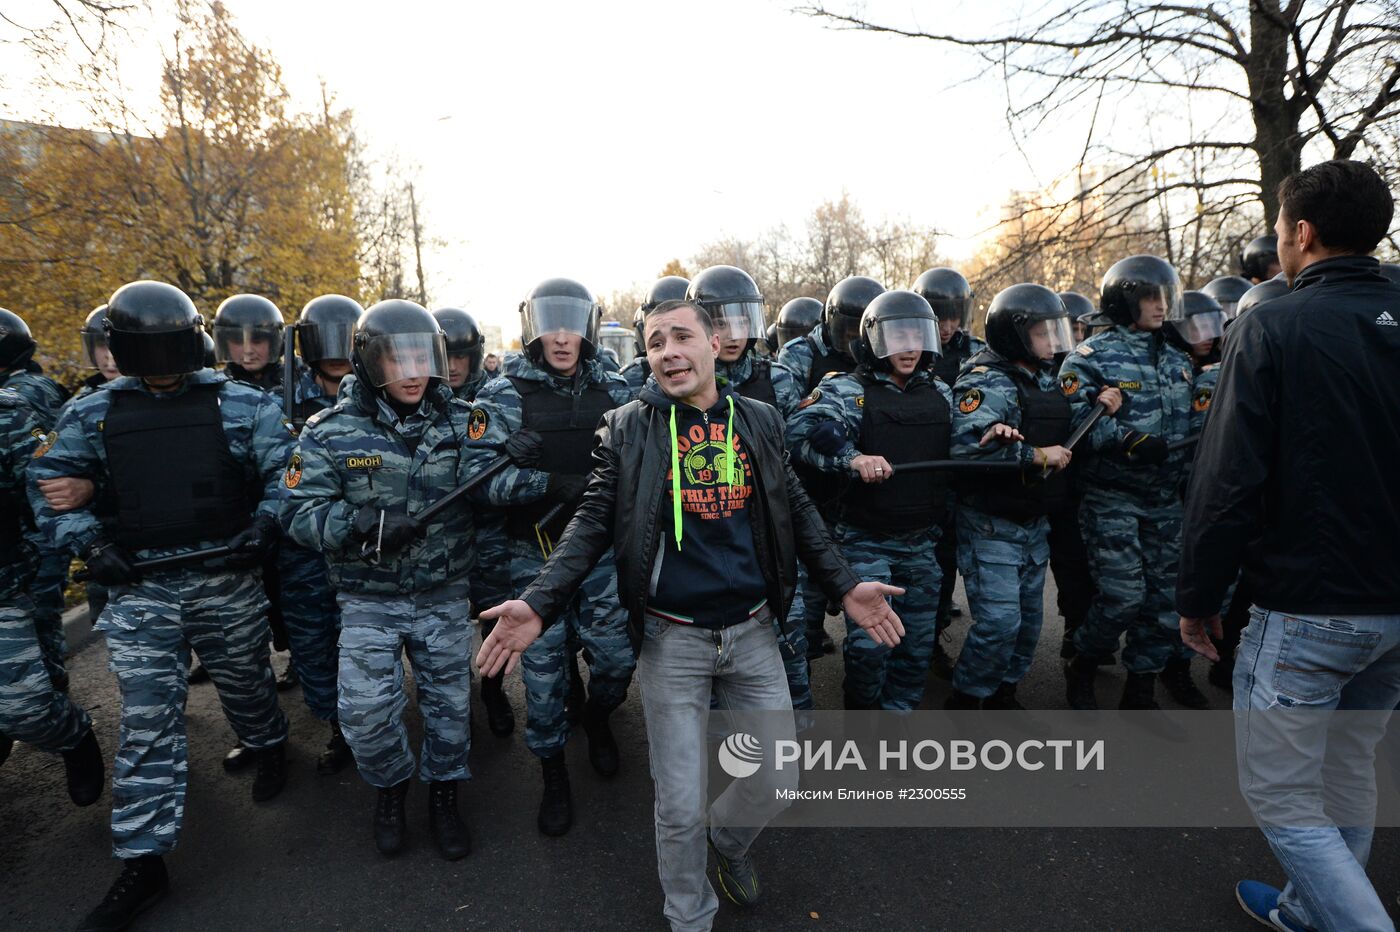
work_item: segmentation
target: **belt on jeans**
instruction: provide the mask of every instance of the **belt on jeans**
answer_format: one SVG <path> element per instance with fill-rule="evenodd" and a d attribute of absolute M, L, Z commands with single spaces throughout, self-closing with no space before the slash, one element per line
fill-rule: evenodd
<path fill-rule="evenodd" d="M 723 630 L 723 628 L 715 629 L 682 620 L 675 616 L 648 609 L 644 614 L 645 622 L 653 622 L 674 624 L 706 630 Z M 774 616 L 766 598 L 743 619 L 725 627 L 732 627 L 752 620 L 761 623 L 771 622 Z"/>

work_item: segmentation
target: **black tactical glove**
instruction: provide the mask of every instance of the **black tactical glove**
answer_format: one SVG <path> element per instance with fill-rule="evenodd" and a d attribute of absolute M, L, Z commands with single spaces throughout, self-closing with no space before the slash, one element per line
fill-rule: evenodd
<path fill-rule="evenodd" d="M 811 447 L 818 452 L 830 456 L 836 456 L 846 447 L 848 439 L 844 430 L 834 421 L 825 421 L 810 434 L 808 440 Z"/>
<path fill-rule="evenodd" d="M 369 506 L 358 509 L 353 523 L 351 541 L 367 543 L 371 549 L 377 549 L 381 555 L 393 554 L 406 546 L 420 533 L 421 528 L 416 519 L 402 513 L 383 511 Z"/>
<path fill-rule="evenodd" d="M 140 574 L 133 564 L 130 556 L 119 546 L 98 536 L 82 553 L 89 579 L 105 586 L 111 586 L 131 583 L 140 579 Z"/>
<path fill-rule="evenodd" d="M 504 446 L 504 452 L 516 466 L 523 468 L 534 468 L 540 462 L 544 447 L 544 438 L 539 432 L 523 427 L 509 436 Z"/>
<path fill-rule="evenodd" d="M 1164 462 L 1169 454 L 1168 445 L 1162 438 L 1130 429 L 1120 442 L 1120 451 L 1124 459 L 1131 464 L 1155 465 Z"/>
<path fill-rule="evenodd" d="M 280 537 L 280 528 L 276 520 L 269 515 L 258 514 L 249 526 L 229 540 L 227 544 L 231 552 L 222 562 L 224 567 L 235 570 L 244 570 L 259 566 L 272 551 Z"/>
<path fill-rule="evenodd" d="M 563 473 L 550 473 L 545 497 L 552 502 L 567 504 L 574 504 L 582 498 L 587 486 L 587 476 Z"/>

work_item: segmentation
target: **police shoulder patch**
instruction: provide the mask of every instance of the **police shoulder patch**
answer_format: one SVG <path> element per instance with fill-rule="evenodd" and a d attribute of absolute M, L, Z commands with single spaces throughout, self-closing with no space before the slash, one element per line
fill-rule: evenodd
<path fill-rule="evenodd" d="M 489 425 L 489 417 L 485 410 L 475 406 L 469 415 L 467 433 L 470 440 L 476 441 L 482 439 L 486 432 Z"/>
<path fill-rule="evenodd" d="M 383 466 L 383 456 L 379 454 L 372 455 L 352 456 L 347 456 L 345 460 L 345 468 L 353 470 L 372 470 Z"/>
<path fill-rule="evenodd" d="M 819 388 L 813 389 L 810 394 L 799 403 L 798 410 L 804 409 L 817 402 L 822 396 L 821 390 Z"/>
<path fill-rule="evenodd" d="M 966 391 L 959 400 L 958 408 L 961 413 L 970 414 L 977 410 L 982 402 L 983 396 L 979 389 L 973 388 Z"/>
<path fill-rule="evenodd" d="M 1193 410 L 1197 412 L 1203 412 L 1209 409 L 1213 394 L 1210 388 L 1206 387 L 1201 387 L 1195 391 L 1192 404 Z"/>
<path fill-rule="evenodd" d="M 288 489 L 295 489 L 300 483 L 303 473 L 303 462 L 300 453 L 293 453 L 288 462 L 284 475 L 284 486 Z"/>
<path fill-rule="evenodd" d="M 1141 382 L 1137 380 L 1130 380 L 1126 381 L 1119 381 L 1116 387 L 1121 390 L 1131 390 L 1129 391 L 1141 390 L 1142 386 Z"/>
<path fill-rule="evenodd" d="M 42 456 L 50 450 L 56 442 L 58 436 L 55 431 L 50 431 L 45 434 L 37 430 L 32 433 L 36 439 L 40 441 L 33 451 L 33 457 L 37 458 Z"/>
<path fill-rule="evenodd" d="M 1060 377 L 1060 385 L 1062 393 L 1067 396 L 1072 395 L 1076 392 L 1080 386 L 1080 381 L 1078 375 L 1071 371 L 1063 373 Z"/>
<path fill-rule="evenodd" d="M 854 401 L 856 407 L 860 408 L 864 408 L 865 398 L 864 394 L 855 396 Z"/>

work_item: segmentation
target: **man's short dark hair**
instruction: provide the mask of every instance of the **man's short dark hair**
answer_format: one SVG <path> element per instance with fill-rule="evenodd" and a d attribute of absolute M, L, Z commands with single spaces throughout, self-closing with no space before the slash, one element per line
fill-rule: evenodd
<path fill-rule="evenodd" d="M 1338 159 L 1323 162 L 1288 176 L 1278 187 L 1278 198 L 1281 212 L 1288 222 L 1307 221 L 1315 227 L 1321 245 L 1330 250 L 1366 255 L 1373 251 L 1389 229 L 1394 209 L 1393 196 L 1377 172 L 1368 164 L 1357 160 Z"/>
<path fill-rule="evenodd" d="M 691 308 L 707 338 L 713 336 L 714 330 L 713 322 L 708 312 L 693 302 L 682 299 L 669 299 L 659 303 L 644 313 L 644 319 L 643 330 L 645 330 L 645 320 L 659 314 L 670 312 L 682 308 Z"/>

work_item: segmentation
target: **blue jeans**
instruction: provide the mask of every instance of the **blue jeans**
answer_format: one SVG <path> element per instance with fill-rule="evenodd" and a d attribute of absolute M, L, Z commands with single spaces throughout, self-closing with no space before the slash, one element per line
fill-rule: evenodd
<path fill-rule="evenodd" d="M 1299 616 L 1254 608 L 1242 638 L 1234 671 L 1234 706 L 1237 718 L 1237 756 L 1240 788 L 1289 880 L 1278 903 L 1287 917 L 1306 927 L 1323 930 L 1391 930 L 1395 928 L 1365 872 L 1373 834 L 1376 792 L 1373 762 L 1389 713 L 1400 699 L 1400 616 Z M 1347 715 L 1345 728 L 1332 711 L 1355 713 L 1373 710 L 1377 715 Z"/>
<path fill-rule="evenodd" d="M 761 831 L 753 825 L 755 813 L 772 818 L 788 804 L 775 798 L 782 777 L 766 766 L 756 776 L 731 783 L 707 810 L 708 753 L 705 735 L 713 690 L 722 708 L 739 712 L 763 710 L 791 711 L 790 695 L 772 619 L 758 617 L 718 631 L 668 622 L 649 614 L 637 665 L 655 792 L 655 826 L 659 876 L 665 897 L 664 913 L 673 930 L 709 930 L 719 903 L 707 876 L 706 821 L 716 848 L 731 858 L 745 853 Z M 767 737 L 793 739 L 795 728 L 789 720 L 780 734 Z"/>

